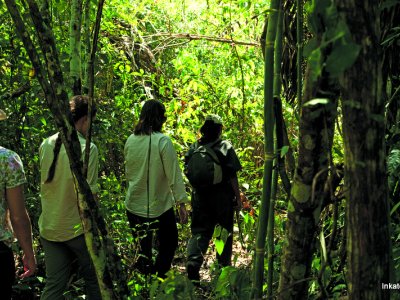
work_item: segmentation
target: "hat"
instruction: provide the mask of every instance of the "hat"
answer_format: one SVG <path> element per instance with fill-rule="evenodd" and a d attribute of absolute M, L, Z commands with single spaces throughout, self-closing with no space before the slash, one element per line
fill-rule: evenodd
<path fill-rule="evenodd" d="M 214 125 L 215 124 L 223 125 L 222 118 L 219 116 L 215 114 L 209 114 L 208 116 L 207 114 L 205 121 L 213 121 Z"/>
<path fill-rule="evenodd" d="M 3 120 L 7 119 L 7 117 L 6 113 L 2 110 L 0 108 L 0 121 Z"/>

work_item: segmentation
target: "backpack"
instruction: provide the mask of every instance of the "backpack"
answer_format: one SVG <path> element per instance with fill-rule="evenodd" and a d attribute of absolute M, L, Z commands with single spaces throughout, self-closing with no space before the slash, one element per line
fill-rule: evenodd
<path fill-rule="evenodd" d="M 214 150 L 212 148 L 221 140 L 217 140 L 216 142 L 203 145 L 199 145 L 196 141 L 195 145 L 195 149 L 192 153 L 187 163 L 185 172 L 188 179 L 191 185 L 196 188 L 209 187 L 217 184 L 222 182 L 222 171 L 221 164 Z"/>

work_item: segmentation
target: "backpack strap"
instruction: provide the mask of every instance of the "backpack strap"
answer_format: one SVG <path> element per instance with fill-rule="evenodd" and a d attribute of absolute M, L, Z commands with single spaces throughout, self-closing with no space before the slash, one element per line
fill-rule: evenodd
<path fill-rule="evenodd" d="M 221 165 L 221 163 L 214 149 L 212 148 L 216 145 L 222 140 L 218 139 L 217 140 L 217 141 L 203 145 L 203 147 L 207 148 L 209 149 L 208 154 L 211 156 L 215 163 L 218 163 L 216 164 Z"/>
<path fill-rule="evenodd" d="M 211 144 L 210 147 L 211 148 L 212 148 L 220 142 L 221 142 L 221 139 L 217 139 L 215 142 L 211 143 L 209 144 Z"/>

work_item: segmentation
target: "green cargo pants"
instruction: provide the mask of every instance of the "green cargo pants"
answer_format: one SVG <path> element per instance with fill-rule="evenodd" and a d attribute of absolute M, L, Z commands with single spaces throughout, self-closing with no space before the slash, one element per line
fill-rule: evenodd
<path fill-rule="evenodd" d="M 87 299 L 92 300 L 100 300 L 101 296 L 94 267 L 87 249 L 83 234 L 73 239 L 63 242 L 54 242 L 41 238 L 41 242 L 45 253 L 46 279 L 46 284 L 43 292 L 41 296 L 41 300 L 58 300 L 64 299 L 63 295 L 67 288 L 68 281 L 70 277 L 71 265 L 74 260 L 77 260 L 86 285 L 86 289 Z"/>

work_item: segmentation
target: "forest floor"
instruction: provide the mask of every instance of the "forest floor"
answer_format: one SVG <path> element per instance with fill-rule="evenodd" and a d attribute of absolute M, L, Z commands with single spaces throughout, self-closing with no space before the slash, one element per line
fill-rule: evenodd
<path fill-rule="evenodd" d="M 204 262 L 200 271 L 200 279 L 201 277 L 200 285 L 201 289 L 197 289 L 196 294 L 198 297 L 198 299 L 212 299 L 212 295 L 211 291 L 216 287 L 214 286 L 216 277 L 215 269 L 216 256 L 216 252 L 215 247 L 212 241 L 211 241 L 207 252 L 204 258 Z M 248 244 L 246 240 L 244 245 L 238 237 L 239 235 L 236 228 L 235 228 L 233 245 L 232 250 L 232 266 L 239 268 L 250 268 L 252 263 L 253 254 L 251 250 L 246 249 L 245 246 Z M 186 257 L 178 257 L 173 263 L 173 269 L 177 270 L 182 274 L 186 274 L 185 264 L 186 260 Z"/>

